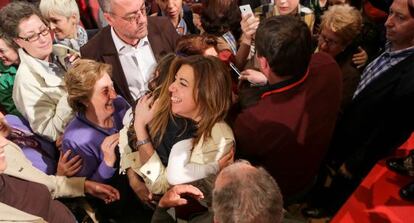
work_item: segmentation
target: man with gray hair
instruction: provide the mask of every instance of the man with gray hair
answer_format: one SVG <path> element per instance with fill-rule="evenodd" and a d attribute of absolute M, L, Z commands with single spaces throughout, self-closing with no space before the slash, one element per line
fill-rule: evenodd
<path fill-rule="evenodd" d="M 283 200 L 278 186 L 273 178 L 264 168 L 251 166 L 249 162 L 245 161 L 239 161 L 223 169 L 217 177 L 213 192 L 213 202 L 212 206 L 214 213 L 214 223 L 221 223 L 278 223 L 282 221 L 283 215 Z M 164 194 L 160 201 L 152 219 L 152 223 L 163 222 L 176 222 L 164 211 L 168 208 L 187 204 L 186 196 L 191 196 L 197 199 L 203 199 L 203 194 L 197 188 L 190 185 L 176 185 Z M 209 213 L 193 218 L 188 222 L 208 222 L 213 214 Z"/>
<path fill-rule="evenodd" d="M 112 78 L 116 92 L 122 96 L 131 104 L 138 98 L 145 94 L 148 89 L 148 83 L 152 78 L 153 71 L 157 62 L 163 55 L 174 51 L 178 37 L 179 37 L 174 28 L 166 17 L 147 17 L 145 2 L 144 0 L 99 0 L 99 4 L 103 11 L 103 14 L 109 25 L 96 34 L 88 43 L 81 48 L 81 54 L 83 58 L 93 59 L 97 61 L 112 64 L 113 72 Z"/>
<path fill-rule="evenodd" d="M 264 168 L 251 166 L 248 162 L 238 162 L 223 169 L 217 178 L 215 183 L 215 187 L 213 193 L 213 209 L 215 222 L 238 223 L 274 223 L 281 222 L 283 215 L 283 200 L 278 186 L 273 178 Z"/>

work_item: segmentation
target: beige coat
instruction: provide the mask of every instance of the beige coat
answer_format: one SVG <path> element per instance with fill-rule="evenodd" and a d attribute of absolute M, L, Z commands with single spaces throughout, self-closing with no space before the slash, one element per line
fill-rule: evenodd
<path fill-rule="evenodd" d="M 19 49 L 18 51 L 21 62 L 16 74 L 13 92 L 13 99 L 18 110 L 29 122 L 30 126 L 34 132 L 54 142 L 63 132 L 66 125 L 73 118 L 73 113 L 67 102 L 67 94 L 64 88 L 63 76 L 59 76 L 53 73 L 51 73 L 41 65 L 40 60 L 34 58 L 26 53 L 23 49 Z"/>
<path fill-rule="evenodd" d="M 121 154 L 121 170 L 124 170 L 130 167 L 142 177 L 150 191 L 155 194 L 162 194 L 166 192 L 170 186 L 167 179 L 166 168 L 162 163 L 157 153 L 154 153 L 146 163 L 142 165 L 139 160 L 138 152 L 131 153 L 126 134 L 127 126 L 120 133 L 120 141 L 119 145 Z M 229 151 L 235 140 L 231 129 L 225 122 L 220 122 L 213 126 L 211 137 L 206 140 L 203 136 L 198 143 L 193 149 L 190 160 L 191 163 L 206 164 L 218 161 L 221 157 Z M 207 179 L 210 185 L 215 180 Z"/>

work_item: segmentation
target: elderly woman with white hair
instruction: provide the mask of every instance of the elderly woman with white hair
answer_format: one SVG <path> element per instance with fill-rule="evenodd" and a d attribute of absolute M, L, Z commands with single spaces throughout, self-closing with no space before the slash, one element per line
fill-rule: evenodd
<path fill-rule="evenodd" d="M 88 41 L 87 33 L 84 28 L 79 25 L 80 18 L 78 5 L 75 0 L 41 0 L 39 8 L 43 17 L 49 21 L 51 30 L 55 33 L 55 43 L 63 44 L 77 51 Z"/>

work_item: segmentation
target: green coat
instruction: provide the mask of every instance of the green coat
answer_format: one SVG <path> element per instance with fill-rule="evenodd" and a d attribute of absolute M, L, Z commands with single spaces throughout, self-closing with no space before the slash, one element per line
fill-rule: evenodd
<path fill-rule="evenodd" d="M 17 71 L 16 67 L 12 66 L 8 67 L 4 66 L 2 62 L 0 62 L 0 106 L 4 108 L 5 111 L 9 114 L 18 115 L 16 116 L 21 116 L 16 107 L 12 98 L 12 94 L 13 90 L 15 76 Z"/>

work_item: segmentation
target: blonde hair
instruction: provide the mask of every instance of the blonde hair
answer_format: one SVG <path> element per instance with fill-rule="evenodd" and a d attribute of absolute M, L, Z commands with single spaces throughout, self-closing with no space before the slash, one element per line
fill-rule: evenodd
<path fill-rule="evenodd" d="M 332 6 L 322 15 L 321 26 L 322 30 L 324 27 L 331 30 L 339 36 L 342 40 L 344 44 L 347 44 L 353 41 L 353 40 L 360 32 L 362 28 L 362 17 L 360 12 L 355 8 L 347 4 L 340 5 L 336 5 Z"/>
<path fill-rule="evenodd" d="M 231 77 L 228 69 L 217 57 L 196 55 L 187 57 L 179 57 L 175 58 L 171 65 L 166 79 L 163 83 L 160 89 L 159 102 L 159 106 L 152 121 L 149 126 L 150 134 L 153 139 L 158 138 L 156 145 L 160 143 L 165 132 L 169 119 L 173 117 L 171 110 L 171 104 L 169 87 L 173 81 L 178 70 L 184 65 L 188 65 L 192 67 L 194 71 L 194 75 L 195 85 L 193 94 L 195 101 L 199 109 L 199 116 L 203 118 L 197 123 L 197 132 L 193 143 L 197 144 L 201 137 L 210 137 L 212 128 L 216 123 L 224 120 L 231 105 Z"/>
<path fill-rule="evenodd" d="M 112 68 L 109 64 L 106 64 L 87 59 L 79 59 L 68 71 L 64 78 L 65 83 L 68 94 L 68 102 L 70 106 L 74 111 L 79 112 L 85 112 L 86 108 L 85 104 L 82 103 L 86 101 L 91 97 L 94 87 L 95 83 L 106 73 L 111 76 Z"/>
<path fill-rule="evenodd" d="M 49 18 L 51 13 L 64 16 L 69 19 L 74 14 L 76 18 L 76 22 L 79 23 L 80 18 L 79 9 L 77 4 L 75 0 L 41 0 L 39 7 L 41 13 L 45 18 Z"/>

